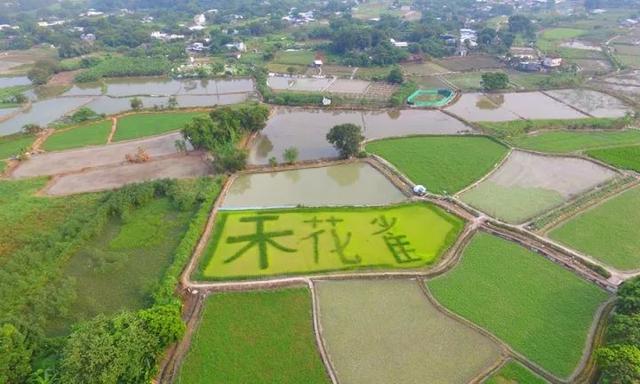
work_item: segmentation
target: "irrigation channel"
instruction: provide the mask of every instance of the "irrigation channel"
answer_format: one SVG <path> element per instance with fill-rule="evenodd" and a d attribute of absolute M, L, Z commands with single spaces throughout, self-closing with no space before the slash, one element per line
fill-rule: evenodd
<path fill-rule="evenodd" d="M 417 284 L 428 278 L 442 275 L 457 265 L 466 246 L 479 230 L 517 243 L 611 292 L 615 292 L 618 284 L 624 277 L 614 271 L 609 279 L 598 274 L 588 267 L 584 256 L 522 228 L 504 223 L 486 216 L 454 198 L 431 195 L 420 197 L 411 194 L 414 184 L 383 159 L 373 156 L 364 161 L 379 171 L 412 201 L 425 201 L 436 205 L 464 219 L 466 225 L 456 241 L 442 256 L 437 264 L 430 268 L 422 270 L 342 272 L 268 278 L 241 281 L 209 282 L 192 281 L 191 276 L 212 234 L 216 217 L 233 182 L 242 175 L 287 170 L 293 170 L 349 163 L 354 161 L 320 161 L 275 168 L 260 166 L 233 175 L 226 182 L 212 208 L 208 221 L 190 260 L 181 275 L 178 290 L 184 300 L 183 317 L 187 324 L 187 330 L 182 340 L 170 349 L 161 364 L 158 377 L 158 383 L 171 383 L 175 381 L 182 361 L 189 349 L 192 338 L 202 314 L 204 302 L 209 295 L 221 292 L 275 289 L 285 287 L 309 287 L 312 297 L 314 331 L 318 349 L 332 383 L 340 384 L 326 350 L 318 317 L 318 306 L 314 284 L 319 281 L 328 280 L 371 279 L 402 279 L 415 280 Z M 613 298 L 600 305 L 591 327 L 580 363 L 569 378 L 563 381 L 517 352 L 493 334 L 444 308 L 432 297 L 425 284 L 420 284 L 427 299 L 449 318 L 467 325 L 496 342 L 502 350 L 502 357 L 491 367 L 480 374 L 470 382 L 479 384 L 499 369 L 510 359 L 518 361 L 551 383 L 588 382 L 595 371 L 595 366 L 591 358 L 591 353 L 601 340 L 605 321 L 613 307 Z"/>

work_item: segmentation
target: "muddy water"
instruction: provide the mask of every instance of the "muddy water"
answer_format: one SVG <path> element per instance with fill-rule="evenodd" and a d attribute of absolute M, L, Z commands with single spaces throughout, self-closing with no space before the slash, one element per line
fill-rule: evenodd
<path fill-rule="evenodd" d="M 18 86 L 27 85 L 31 85 L 31 81 L 25 76 L 20 76 L 4 77 L 0 76 L 0 88 Z"/>
<path fill-rule="evenodd" d="M 90 98 L 82 97 L 75 97 L 73 98 L 59 98 L 46 100 L 33 103 L 32 107 L 28 110 L 0 124 L 0 135 L 5 135 L 15 133 L 20 131 L 25 124 L 37 124 L 41 126 L 46 126 L 51 123 L 90 101 Z"/>
<path fill-rule="evenodd" d="M 17 111 L 18 111 L 19 108 L 0 108 L 0 119 L 2 119 L 12 114 Z"/>
<path fill-rule="evenodd" d="M 567 119 L 584 118 L 588 116 L 539 92 L 524 92 L 522 93 L 507 93 L 496 95 L 487 95 L 480 93 L 471 93 L 465 94 L 453 105 L 446 110 L 466 120 L 483 122 L 492 121 L 506 121 L 522 119 Z"/>
<path fill-rule="evenodd" d="M 249 79 L 195 80 L 177 80 L 154 77 L 149 78 L 126 78 L 110 79 L 106 81 L 108 88 L 107 92 L 108 96 L 121 97 L 134 96 L 138 95 L 153 96 L 188 95 L 207 95 L 231 93 L 248 93 L 254 91 L 254 87 L 253 80 Z"/>
<path fill-rule="evenodd" d="M 458 120 L 439 111 L 431 110 L 394 110 L 396 111 L 368 112 L 364 112 L 365 136 L 369 139 L 380 138 L 394 136 L 400 136 L 412 134 L 453 134 L 472 131 L 468 127 Z"/>
<path fill-rule="evenodd" d="M 595 91 L 580 89 L 570 89 L 566 90 L 557 90 L 547 92 L 552 96 L 580 110 L 590 114 L 596 117 L 622 117 L 628 112 L 633 112 L 632 108 L 627 107 L 619 100 L 609 95 Z"/>
<path fill-rule="evenodd" d="M 289 88 L 296 81 L 294 80 L 289 78 L 283 77 L 276 76 L 268 78 L 267 83 L 270 88 L 277 90 L 285 90 Z"/>
<path fill-rule="evenodd" d="M 249 159 L 252 164 L 266 164 L 272 155 L 282 162 L 282 155 L 284 150 L 289 147 L 296 147 L 299 151 L 299 160 L 307 160 L 336 157 L 338 153 L 326 140 L 326 135 L 333 125 L 352 123 L 362 126 L 363 122 L 361 113 L 354 111 L 331 111 L 307 109 L 292 109 L 282 108 L 277 110 L 269 120 L 265 128 L 251 147 Z"/>
<path fill-rule="evenodd" d="M 106 96 L 101 96 L 92 100 L 87 106 L 98 113 L 103 113 L 108 115 L 120 113 L 127 111 L 131 109 L 131 98 L 114 98 Z M 143 108 L 163 107 L 167 105 L 168 101 L 168 97 L 138 97 L 143 103 Z"/>
<path fill-rule="evenodd" d="M 375 112 L 343 111 L 334 111 L 314 109 L 286 108 L 278 108 L 269 120 L 266 127 L 257 138 L 250 151 L 249 161 L 253 164 L 266 164 L 272 156 L 281 162 L 284 149 L 295 146 L 299 152 L 299 160 L 310 160 L 336 157 L 339 153 L 326 141 L 326 135 L 333 126 L 346 123 L 352 123 L 362 127 L 366 138 L 370 139 L 400 136 L 411 134 L 454 134 L 471 130 L 459 121 L 439 111 L 411 110 L 402 110 Z"/>
<path fill-rule="evenodd" d="M 520 117 L 512 112 L 504 106 L 504 99 L 500 100 L 494 97 L 493 100 L 481 93 L 468 93 L 462 95 L 456 103 L 447 108 L 448 111 L 468 121 L 505 121 L 518 120 Z M 501 104 L 495 101 L 503 102 Z"/>
<path fill-rule="evenodd" d="M 228 209 L 247 208 L 307 206 L 379 205 L 402 202 L 407 198 L 378 171 L 368 164 L 364 163 L 351 163 L 325 167 L 246 175 L 239 176 L 232 185 L 221 206 Z"/>
<path fill-rule="evenodd" d="M 562 103 L 555 100 L 539 92 L 525 92 L 523 93 L 510 93 L 504 94 L 505 99 L 504 106 L 517 115 L 526 119 L 564 119 L 585 118 L 587 116 Z"/>

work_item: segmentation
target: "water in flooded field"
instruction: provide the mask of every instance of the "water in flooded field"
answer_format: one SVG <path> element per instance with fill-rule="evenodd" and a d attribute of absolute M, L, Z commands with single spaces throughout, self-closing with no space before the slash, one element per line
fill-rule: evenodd
<path fill-rule="evenodd" d="M 209 95 L 231 93 L 249 93 L 254 91 L 254 87 L 253 80 L 247 79 L 187 80 L 178 80 L 153 77 L 151 78 L 127 78 L 109 79 L 105 81 L 107 85 L 107 95 L 117 97 L 138 96 L 160 96 L 183 95 Z"/>
<path fill-rule="evenodd" d="M 462 132 L 470 132 L 469 128 L 459 121 L 439 111 L 425 110 L 395 110 L 374 112 L 348 111 L 337 111 L 314 109 L 286 108 L 278 108 L 268 122 L 266 127 L 257 138 L 250 149 L 249 162 L 255 164 L 266 164 L 271 156 L 282 162 L 283 151 L 291 146 L 299 150 L 299 160 L 311 160 L 337 157 L 338 153 L 326 139 L 326 135 L 333 126 L 340 124 L 351 123 L 361 126 L 366 139 L 373 139 L 414 134 L 454 134 Z"/>
<path fill-rule="evenodd" d="M 234 181 L 223 201 L 222 208 L 234 209 L 241 208 L 287 207 L 300 205 L 305 206 L 383 205 L 405 201 L 406 197 L 383 175 L 367 163 L 351 163 L 324 167 L 275 172 L 241 175 Z"/>
<path fill-rule="evenodd" d="M 634 110 L 626 106 L 619 100 L 609 95 L 595 91 L 582 89 L 568 89 L 566 90 L 557 90 L 547 92 L 552 96 L 574 107 L 595 117 L 623 117 L 627 112 L 631 112 Z"/>
<path fill-rule="evenodd" d="M 99 83 L 84 83 L 82 84 L 74 84 L 68 91 L 64 92 L 61 96 L 98 96 L 102 94 L 102 85 Z"/>
<path fill-rule="evenodd" d="M 16 86 L 31 85 L 31 81 L 25 76 L 21 76 L 1 77 L 0 75 L 0 88 L 11 87 Z"/>
<path fill-rule="evenodd" d="M 44 127 L 62 117 L 68 113 L 82 106 L 90 101 L 90 98 L 84 97 L 74 97 L 72 98 L 58 98 L 41 101 L 36 102 L 32 104 L 31 108 L 0 124 L 0 135 L 5 135 L 15 133 L 20 131 L 25 124 L 37 124 Z"/>

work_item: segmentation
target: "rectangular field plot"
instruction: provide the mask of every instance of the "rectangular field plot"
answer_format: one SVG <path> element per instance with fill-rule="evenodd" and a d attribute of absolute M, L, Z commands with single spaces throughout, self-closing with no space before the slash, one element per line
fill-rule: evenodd
<path fill-rule="evenodd" d="M 362 127 L 365 137 L 370 139 L 418 134 L 453 134 L 472 131 L 471 129 L 455 119 L 439 111 L 432 111 L 402 110 L 379 112 L 331 111 L 315 109 L 289 108 L 279 108 L 269 120 L 266 127 L 252 144 L 249 155 L 249 163 L 254 164 L 267 164 L 270 157 L 274 157 L 281 162 L 284 150 L 292 146 L 299 150 L 299 160 L 311 160 L 337 157 L 338 153 L 332 145 L 327 142 L 326 135 L 333 126 L 340 124 L 351 123 Z"/>
<path fill-rule="evenodd" d="M 428 281 L 427 285 L 436 299 L 448 309 L 484 328 L 503 340 L 515 350 L 557 377 L 568 378 L 581 360 L 591 326 L 598 308 L 608 297 L 607 293 L 541 256 L 513 243 L 481 232 L 474 237 L 466 249 L 458 266 L 446 274 Z"/>
<path fill-rule="evenodd" d="M 120 141 L 133 139 L 165 133 L 171 131 L 176 131 L 182 129 L 185 124 L 197 116 L 203 116 L 203 113 L 193 112 L 169 112 L 167 113 L 145 113 L 128 115 L 119 118 L 117 124 L 117 129 L 113 138 L 114 141 Z"/>
<path fill-rule="evenodd" d="M 301 169 L 267 173 L 245 174 L 240 176 L 233 182 L 226 195 L 222 204 L 222 208 L 238 209 L 265 208 L 307 206 L 347 206 L 382 205 L 401 202 L 406 200 L 406 196 L 398 189 L 383 175 L 368 163 L 350 163 L 325 167 Z"/>
<path fill-rule="evenodd" d="M 416 282 L 408 280 L 401 281 L 381 280 L 354 281 L 321 282 L 317 284 L 320 320 L 327 351 L 340 383 L 349 384 L 427 383 L 434 384 L 447 384 L 466 383 L 493 364 L 499 358 L 500 348 L 488 338 L 461 323 L 446 316 L 430 303 Z"/>
<path fill-rule="evenodd" d="M 485 95 L 481 93 L 464 93 L 456 103 L 447 108 L 448 111 L 468 121 L 505 121 L 518 120 L 520 117 L 509 110 L 504 104 L 504 97 L 501 95 Z"/>
<path fill-rule="evenodd" d="M 609 95 L 595 91 L 580 89 L 569 89 L 565 90 L 548 91 L 549 95 L 579 110 L 589 114 L 595 117 L 622 117 L 629 112 L 633 112 L 632 108 L 628 107 L 621 101 Z"/>
<path fill-rule="evenodd" d="M 462 193 L 460 197 L 463 201 L 480 210 L 492 216 L 510 223 L 521 223 L 561 204 L 566 201 L 599 185 L 616 176 L 615 172 L 586 160 L 574 158 L 544 156 L 518 151 L 514 151 L 503 165 L 486 179 L 469 190 Z"/>
<path fill-rule="evenodd" d="M 513 361 L 510 361 L 503 366 L 500 370 L 492 375 L 489 379 L 484 382 L 484 384 L 544 384 L 548 382 L 517 362 Z"/>
<path fill-rule="evenodd" d="M 623 270 L 640 269 L 640 242 L 638 238 L 640 225 L 640 187 L 635 187 L 579 215 L 560 225 L 549 233 L 550 237 L 575 249 L 614 267 Z"/>
<path fill-rule="evenodd" d="M 289 289 L 287 290 L 216 294 L 206 300 L 201 321 L 193 337 L 190 349 L 181 368 L 177 383 L 182 384 L 269 384 L 273 383 L 286 384 L 330 384 L 313 335 L 311 297 L 306 289 Z"/>
<path fill-rule="evenodd" d="M 587 154 L 592 157 L 618 168 L 623 169 L 631 170 L 636 172 L 640 172 L 640 145 L 634 145 L 632 146 L 628 146 L 613 148 L 596 149 L 587 151 Z"/>
<path fill-rule="evenodd" d="M 640 144 L 640 130 L 634 129 L 619 131 L 554 131 L 540 132 L 535 134 L 518 136 L 509 139 L 510 143 L 516 147 L 543 152 L 556 153 L 566 153 L 582 151 L 596 148 L 611 147 L 635 144 Z"/>
<path fill-rule="evenodd" d="M 382 157 L 391 163 L 414 182 L 423 185 L 431 192 L 440 194 L 455 193 L 481 178 L 493 169 L 507 153 L 508 149 L 497 142 L 485 137 L 439 137 L 414 137 L 389 139 L 368 143 L 366 147 L 367 151 Z"/>
<path fill-rule="evenodd" d="M 97 145 L 106 144 L 110 132 L 112 127 L 112 120 L 105 120 L 98 122 L 90 123 L 85 125 L 60 132 L 55 133 L 46 139 L 42 147 L 47 151 L 57 151 L 93 145 Z"/>
<path fill-rule="evenodd" d="M 206 250 L 200 268 L 199 278 L 210 279 L 226 279 L 293 274 L 306 274 L 330 271 L 375 268 L 417 268 L 433 264 L 444 251 L 453 244 L 462 228 L 462 220 L 432 205 L 419 203 L 391 207 L 369 208 L 297 209 L 249 211 L 220 211 L 215 228 Z"/>
<path fill-rule="evenodd" d="M 83 169 L 125 163 L 127 154 L 135 154 L 140 146 L 152 157 L 176 154 L 175 141 L 182 138 L 181 134 L 175 133 L 147 139 L 81 149 L 41 154 L 21 163 L 12 174 L 13 177 L 30 177 L 59 174 L 79 171 Z"/>

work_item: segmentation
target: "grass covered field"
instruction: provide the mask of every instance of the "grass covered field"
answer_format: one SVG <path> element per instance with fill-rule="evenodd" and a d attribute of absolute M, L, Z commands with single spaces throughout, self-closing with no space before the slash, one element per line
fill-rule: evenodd
<path fill-rule="evenodd" d="M 177 383 L 182 384 L 243 384 L 247 383 L 262 384 L 278 383 L 283 384 L 296 384 L 300 383 L 319 384 L 331 383 L 324 368 L 313 334 L 311 297 L 306 289 L 287 289 L 287 290 L 216 294 L 207 299 L 201 321 L 192 341 L 191 347 L 181 368 Z"/>
<path fill-rule="evenodd" d="M 606 292 L 576 276 L 571 272 L 536 254 L 516 244 L 481 232 L 473 238 L 464 253 L 460 264 L 448 274 L 428 281 L 427 285 L 437 300 L 447 308 L 493 333 L 517 351 L 557 376 L 563 378 L 569 377 L 579 363 L 596 310 L 608 297 Z"/>
<path fill-rule="evenodd" d="M 484 382 L 486 384 L 544 384 L 548 382 L 537 375 L 516 361 L 510 361 L 501 368 L 501 369 Z"/>
<path fill-rule="evenodd" d="M 588 150 L 585 154 L 611 165 L 617 168 L 631 170 L 636 172 L 640 172 L 640 145 L 633 146 L 628 146 L 613 148 Z"/>
<path fill-rule="evenodd" d="M 76 292 L 76 298 L 72 306 L 68 317 L 51 323 L 50 332 L 57 333 L 66 331 L 70 325 L 79 321 L 89 319 L 100 313 L 110 315 L 122 310 L 135 310 L 143 308 L 149 301 L 153 288 L 171 262 L 176 248 L 187 228 L 193 210 L 180 211 L 175 208 L 167 198 L 154 200 L 143 207 L 135 210 L 124 220 L 117 218 L 111 218 L 101 233 L 82 247 L 71 259 L 65 268 L 64 274 L 74 279 L 73 287 Z"/>
<path fill-rule="evenodd" d="M 431 304 L 416 281 L 410 280 L 349 280 L 345 281 L 325 281 L 317 284 L 320 321 L 327 350 L 340 383 L 363 384 L 418 383 L 442 384 L 466 383 L 494 363 L 499 358 L 500 348 L 488 338 L 469 327 L 444 315 Z"/>
<path fill-rule="evenodd" d="M 14 135 L 0 136 L 0 159 L 7 159 L 20 154 L 26 149 L 30 148 L 36 138 L 35 136 L 26 135 L 22 134 L 16 134 Z"/>
<path fill-rule="evenodd" d="M 392 164 L 415 183 L 425 185 L 430 192 L 441 194 L 447 193 L 452 194 L 466 187 L 486 175 L 508 152 L 507 148 L 495 141 L 485 137 L 447 137 L 415 137 L 381 140 L 366 144 L 366 150 L 384 158 Z"/>
<path fill-rule="evenodd" d="M 118 141 L 127 140 L 156 135 L 172 131 L 180 130 L 185 124 L 195 117 L 201 115 L 205 115 L 201 112 L 164 112 L 160 113 L 145 113 L 126 115 L 118 119 L 116 132 L 112 141 Z"/>
<path fill-rule="evenodd" d="M 315 52 L 308 50 L 302 50 L 298 51 L 280 51 L 276 53 L 272 63 L 283 65 L 290 65 L 307 66 L 311 65 L 315 57 Z"/>
<path fill-rule="evenodd" d="M 112 125 L 111 120 L 103 120 L 103 121 L 92 123 L 75 128 L 55 133 L 44 142 L 43 147 L 46 151 L 57 151 L 94 145 L 102 145 L 106 144 Z"/>
<path fill-rule="evenodd" d="M 512 138 L 509 142 L 516 147 L 543 152 L 556 153 L 569 153 L 604 147 L 629 145 L 634 144 L 640 144 L 640 130 L 624 130 L 607 132 L 604 131 L 596 132 L 562 131 L 555 131 L 543 132 L 533 135 L 525 135 Z"/>
<path fill-rule="evenodd" d="M 594 257 L 601 261 L 618 269 L 627 270 L 640 268 L 640 243 L 638 239 L 638 228 L 640 228 L 640 187 L 635 187 L 575 217 L 553 229 L 549 234 L 551 238 L 567 245 L 579 251 Z"/>
<path fill-rule="evenodd" d="M 421 203 L 414 203 L 390 207 L 362 208 L 342 208 L 286 209 L 251 211 L 223 211 L 219 212 L 214 232 L 205 251 L 197 278 L 211 279 L 215 280 L 291 274 L 305 274 L 341 270 L 350 270 L 368 268 L 417 268 L 433 264 L 444 251 L 454 243 L 463 226 L 463 221 L 433 205 Z"/>

